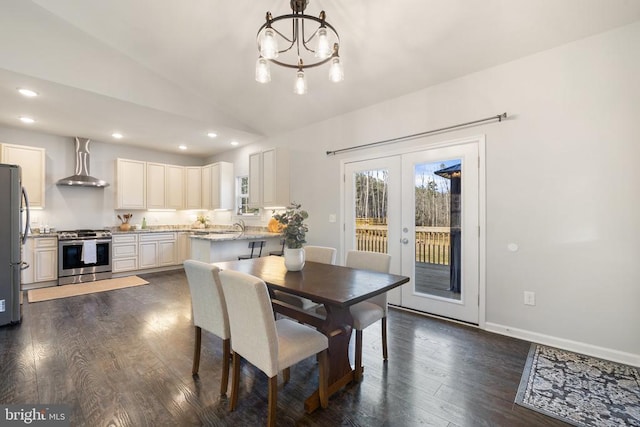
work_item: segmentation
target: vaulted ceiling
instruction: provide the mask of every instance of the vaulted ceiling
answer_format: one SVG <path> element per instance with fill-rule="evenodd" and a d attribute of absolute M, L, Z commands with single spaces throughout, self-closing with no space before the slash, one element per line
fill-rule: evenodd
<path fill-rule="evenodd" d="M 307 74 L 309 92 L 302 96 L 292 93 L 294 70 L 272 67 L 272 83 L 264 85 L 255 82 L 256 34 L 268 9 L 274 16 L 291 13 L 288 0 L 108 0 L 1 0 L 0 5 L 0 124 L 64 136 L 80 136 L 111 143 L 114 130 L 125 136 L 116 143 L 144 146 L 177 153 L 179 144 L 187 145 L 189 155 L 208 156 L 231 148 L 232 139 L 244 145 L 455 78 L 640 20 L 640 1 L 623 0 L 310 0 L 306 13 L 314 15 L 325 9 L 328 21 L 341 33 L 340 53 L 345 71 L 345 80 L 337 84 L 328 81 L 325 68 L 311 69 Z M 23 98 L 15 89 L 28 86 L 40 94 L 37 98 Z M 31 116 L 37 121 L 30 125 L 21 124 L 18 116 Z M 213 140 L 205 135 L 212 131 L 219 135 Z"/>

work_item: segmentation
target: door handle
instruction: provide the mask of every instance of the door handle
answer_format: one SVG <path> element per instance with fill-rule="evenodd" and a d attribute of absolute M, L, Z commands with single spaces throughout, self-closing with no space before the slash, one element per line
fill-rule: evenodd
<path fill-rule="evenodd" d="M 407 238 L 402 238 L 401 241 L 401 243 L 406 244 L 410 243 L 409 242 L 409 239 Z"/>

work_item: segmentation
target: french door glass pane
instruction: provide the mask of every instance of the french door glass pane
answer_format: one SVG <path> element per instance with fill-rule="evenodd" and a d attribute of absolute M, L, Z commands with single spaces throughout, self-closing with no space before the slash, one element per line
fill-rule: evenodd
<path fill-rule="evenodd" d="M 414 171 L 415 197 L 415 270 L 414 291 L 419 294 L 423 294 L 450 299 L 461 300 L 461 220 L 461 158 L 443 161 L 416 164 Z"/>
<path fill-rule="evenodd" d="M 388 234 L 388 223 L 387 219 L 388 211 L 388 182 L 389 170 L 374 170 L 362 171 L 355 173 L 355 216 L 356 220 L 355 235 L 356 249 L 362 251 L 370 251 L 384 253 L 388 252 L 387 238 Z"/>

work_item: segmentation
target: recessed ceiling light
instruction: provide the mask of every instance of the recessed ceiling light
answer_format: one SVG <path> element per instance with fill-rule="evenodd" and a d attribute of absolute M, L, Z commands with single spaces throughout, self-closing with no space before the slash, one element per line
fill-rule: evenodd
<path fill-rule="evenodd" d="M 211 132 L 207 133 L 207 135 L 208 137 L 213 138 L 217 137 L 217 134 L 214 132 Z"/>
<path fill-rule="evenodd" d="M 118 132 L 114 132 L 112 135 L 113 138 L 118 139 L 122 139 L 123 137 L 123 135 L 122 134 Z"/>
<path fill-rule="evenodd" d="M 20 119 L 23 123 L 30 124 L 34 123 L 35 121 L 34 119 L 29 117 L 23 116 L 21 116 Z"/>
<path fill-rule="evenodd" d="M 187 146 L 183 144 L 182 144 L 177 147 L 181 150 L 186 150 L 187 148 Z"/>
<path fill-rule="evenodd" d="M 236 146 L 240 143 L 236 141 L 233 141 L 229 143 L 233 146 Z"/>
<path fill-rule="evenodd" d="M 34 97 L 38 96 L 38 93 L 32 90 L 24 88 L 19 88 L 18 90 L 23 96 L 28 97 Z"/>

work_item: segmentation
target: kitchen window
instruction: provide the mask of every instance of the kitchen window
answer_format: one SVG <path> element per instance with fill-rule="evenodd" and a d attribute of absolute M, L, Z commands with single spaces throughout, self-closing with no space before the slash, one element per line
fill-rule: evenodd
<path fill-rule="evenodd" d="M 236 182 L 236 196 L 237 194 L 236 203 L 236 211 L 237 215 L 242 216 L 255 216 L 259 215 L 259 208 L 253 208 L 249 207 L 249 181 L 248 176 L 238 176 Z"/>

